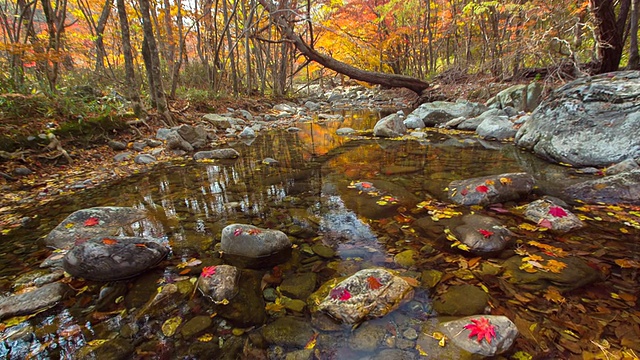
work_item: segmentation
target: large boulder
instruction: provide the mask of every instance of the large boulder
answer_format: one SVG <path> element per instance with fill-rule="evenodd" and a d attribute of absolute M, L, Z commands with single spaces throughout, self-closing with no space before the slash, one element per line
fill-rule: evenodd
<path fill-rule="evenodd" d="M 504 316 L 484 315 L 477 315 L 444 322 L 438 326 L 438 330 L 444 334 L 455 345 L 473 354 L 477 354 L 483 356 L 494 356 L 505 352 L 511 348 L 518 335 L 518 330 L 515 324 L 508 318 Z M 485 337 L 481 337 L 480 334 L 487 334 L 491 339 L 490 343 Z"/>
<path fill-rule="evenodd" d="M 111 237 L 104 237 L 100 236 L 76 245 L 65 254 L 63 261 L 63 266 L 66 271 L 74 276 L 97 281 L 113 281 L 131 278 L 140 274 L 149 268 L 155 266 L 168 255 L 169 249 L 158 241 L 144 238 L 115 236 Z"/>
<path fill-rule="evenodd" d="M 32 314 L 41 309 L 45 309 L 50 307 L 62 300 L 69 288 L 69 287 L 59 282 L 47 284 L 33 290 L 19 294 L 0 298 L 0 319 L 3 319 L 14 316 Z"/>
<path fill-rule="evenodd" d="M 550 161 L 578 166 L 606 166 L 630 158 L 640 158 L 640 137 L 637 132 L 640 127 L 640 71 L 625 71 L 599 75 L 575 80 L 555 90 L 532 114 L 531 118 L 518 130 L 515 139 L 517 145 L 534 151 L 538 155 Z"/>
<path fill-rule="evenodd" d="M 452 232 L 456 235 L 456 239 L 466 246 L 469 252 L 482 255 L 502 251 L 505 247 L 515 236 L 512 232 L 507 229 L 500 221 L 491 217 L 474 214 L 468 214 L 461 218 L 463 223 L 453 228 Z"/>
<path fill-rule="evenodd" d="M 119 234 L 125 234 L 133 236 L 148 236 L 159 237 L 164 234 L 163 227 L 158 221 L 154 221 L 146 210 L 127 207 L 96 207 L 79 210 L 71 214 L 51 231 L 45 239 L 45 244 L 52 247 L 60 249 L 68 249 L 77 243 L 81 243 L 91 238 L 99 236 L 115 236 Z"/>
<path fill-rule="evenodd" d="M 525 111 L 533 111 L 538 105 L 540 100 L 540 96 L 542 92 L 542 85 L 538 82 L 535 81 L 529 84 L 517 84 L 501 91 L 492 98 L 488 100 L 486 105 L 490 107 L 503 109 L 508 107 L 512 107 L 518 110 Z"/>

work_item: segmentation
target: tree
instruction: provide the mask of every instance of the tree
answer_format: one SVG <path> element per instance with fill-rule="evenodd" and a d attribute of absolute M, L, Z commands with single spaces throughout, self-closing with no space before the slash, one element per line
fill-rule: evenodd
<path fill-rule="evenodd" d="M 125 82 L 127 96 L 133 104 L 134 113 L 138 116 L 140 116 L 142 112 L 142 108 L 140 102 L 140 98 L 136 81 L 133 58 L 131 49 L 130 34 L 130 29 L 127 15 L 124 0 L 116 0 L 116 3 L 120 26 L 122 42 L 122 49 L 125 65 L 125 75 L 128 80 Z"/>
<path fill-rule="evenodd" d="M 274 3 L 269 0 L 258 0 L 261 5 L 268 11 L 281 31 L 288 40 L 292 42 L 301 53 L 310 60 L 318 63 L 328 68 L 357 80 L 392 87 L 405 87 L 419 94 L 424 90 L 428 88 L 429 84 L 419 79 L 413 78 L 408 76 L 368 71 L 360 69 L 323 54 L 313 48 L 302 39 L 299 35 L 295 33 L 293 27 L 287 19 L 284 14 L 290 13 L 294 10 L 288 8 L 284 9 L 279 9 Z"/>
<path fill-rule="evenodd" d="M 623 51 L 624 44 L 623 39 L 624 29 L 630 6 L 630 0 L 621 0 L 617 18 L 616 17 L 615 9 L 616 1 L 610 0 L 590 0 L 590 7 L 596 20 L 597 30 L 596 32 L 598 44 L 598 61 L 596 73 L 604 73 L 618 70 Z"/>
<path fill-rule="evenodd" d="M 160 62 L 158 49 L 153 31 L 150 14 L 150 5 L 149 0 L 139 0 L 143 29 L 144 38 L 143 53 L 147 58 L 145 62 L 150 82 L 150 93 L 155 100 L 155 106 L 162 116 L 168 125 L 172 126 L 176 125 L 172 118 L 171 114 L 169 110 L 164 90 L 160 66 Z"/>

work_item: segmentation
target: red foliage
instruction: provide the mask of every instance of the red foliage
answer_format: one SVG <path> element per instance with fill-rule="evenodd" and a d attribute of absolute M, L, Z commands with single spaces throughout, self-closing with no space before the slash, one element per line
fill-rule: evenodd
<path fill-rule="evenodd" d="M 99 219 L 95 217 L 91 217 L 84 221 L 84 226 L 94 226 L 99 224 Z"/>
<path fill-rule="evenodd" d="M 487 193 L 489 189 L 487 186 L 483 185 L 480 185 L 475 188 L 475 190 L 478 192 L 483 193 Z"/>
<path fill-rule="evenodd" d="M 374 290 L 379 289 L 382 285 L 382 284 L 379 279 L 373 276 L 369 276 L 367 279 L 367 282 L 370 289 Z"/>
<path fill-rule="evenodd" d="M 490 320 L 486 318 L 482 317 L 478 319 L 471 319 L 472 323 L 464 326 L 465 329 L 470 330 L 469 339 L 476 335 L 478 342 L 481 342 L 483 338 L 487 340 L 488 343 L 491 343 L 492 338 L 496 337 L 495 330 L 495 326 L 491 325 Z"/>

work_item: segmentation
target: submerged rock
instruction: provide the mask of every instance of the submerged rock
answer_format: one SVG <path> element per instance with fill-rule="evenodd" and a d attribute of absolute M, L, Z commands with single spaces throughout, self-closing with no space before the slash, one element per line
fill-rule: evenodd
<path fill-rule="evenodd" d="M 448 187 L 449 199 L 458 204 L 465 205 L 485 205 L 502 202 L 516 200 L 530 193 L 535 183 L 535 179 L 530 175 L 526 173 L 505 173 L 507 174 L 494 175 L 463 180 L 456 180 L 451 182 Z"/>
<path fill-rule="evenodd" d="M 456 226 L 452 231 L 459 241 L 467 246 L 470 252 L 476 254 L 484 254 L 502 251 L 508 243 L 513 239 L 514 234 L 510 231 L 498 220 L 491 217 L 474 214 L 470 214 L 462 217 L 462 225 Z"/>
<path fill-rule="evenodd" d="M 267 343 L 285 346 L 303 347 L 311 340 L 314 335 L 313 329 L 307 320 L 290 317 L 282 317 L 277 319 L 273 322 L 265 326 L 262 331 L 264 337 Z"/>
<path fill-rule="evenodd" d="M 601 202 L 610 204 L 623 203 L 636 205 L 640 205 L 640 169 L 637 169 L 605 177 L 580 183 L 567 187 L 564 191 L 564 195 L 570 199 L 577 200 L 592 204 Z"/>
<path fill-rule="evenodd" d="M 63 266 L 66 271 L 74 276 L 97 281 L 112 281 L 130 278 L 140 274 L 149 268 L 154 266 L 167 256 L 169 249 L 157 241 L 143 238 L 118 236 L 110 237 L 99 236 L 88 240 L 75 246 L 67 252 L 63 260 Z"/>
<path fill-rule="evenodd" d="M 543 260 L 535 261 L 535 265 L 540 265 L 540 267 L 535 266 L 520 256 L 514 256 L 506 260 L 503 264 L 505 271 L 504 276 L 509 282 L 528 290 L 543 290 L 551 286 L 557 287 L 560 291 L 568 291 L 573 290 L 594 282 L 602 280 L 602 274 L 589 265 L 583 260 L 577 257 L 552 257 L 542 253 L 535 253 L 536 256 L 540 256 Z"/>
<path fill-rule="evenodd" d="M 468 352 L 484 356 L 494 356 L 505 352 L 510 349 L 518 335 L 518 330 L 515 324 L 508 318 L 504 316 L 482 315 L 476 315 L 441 323 L 437 329 L 449 338 L 452 343 Z M 487 325 L 493 328 L 495 336 L 491 336 L 491 342 L 488 342 L 484 337 L 479 340 L 476 336 L 470 337 L 471 331 L 464 326 L 474 325 L 474 321 L 488 321 Z"/>
<path fill-rule="evenodd" d="M 326 312 L 335 318 L 349 324 L 355 324 L 365 319 L 381 317 L 394 310 L 403 303 L 410 300 L 413 296 L 413 288 L 403 279 L 384 269 L 365 269 L 358 272 L 335 285 L 318 305 L 318 309 Z M 323 291 L 324 287 L 318 291 Z"/>
<path fill-rule="evenodd" d="M 441 297 L 433 301 L 433 309 L 440 315 L 445 315 L 462 316 L 483 313 L 488 303 L 489 297 L 481 288 L 471 285 L 458 285 L 456 286 L 451 286 Z"/>
<path fill-rule="evenodd" d="M 66 285 L 58 282 L 47 284 L 28 292 L 23 293 L 0 298 L 0 319 L 4 319 L 13 316 L 33 314 L 39 310 L 53 306 L 63 299 L 65 294 L 69 289 Z"/>

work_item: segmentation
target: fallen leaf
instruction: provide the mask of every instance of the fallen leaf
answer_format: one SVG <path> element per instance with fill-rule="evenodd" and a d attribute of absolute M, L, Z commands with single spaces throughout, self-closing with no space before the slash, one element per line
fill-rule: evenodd
<path fill-rule="evenodd" d="M 512 179 L 510 178 L 505 177 L 501 177 L 499 180 L 501 184 L 507 186 L 505 185 L 510 185 L 512 183 Z"/>
<path fill-rule="evenodd" d="M 566 300 L 560 293 L 557 288 L 550 286 L 545 292 L 543 297 L 549 301 L 559 304 L 564 303 Z"/>
<path fill-rule="evenodd" d="M 342 288 L 335 288 L 331 290 L 330 294 L 330 298 L 333 299 L 337 299 L 341 301 L 345 301 L 351 298 L 351 295 L 349 291 L 345 288 L 340 287 Z"/>
<path fill-rule="evenodd" d="M 84 221 L 84 226 L 94 226 L 99 224 L 99 219 L 95 217 L 91 217 Z"/>
<path fill-rule="evenodd" d="M 478 229 L 478 231 L 484 238 L 488 238 L 495 234 L 494 233 L 488 230 L 484 229 Z"/>
<path fill-rule="evenodd" d="M 545 268 L 554 273 L 560 273 L 563 269 L 567 267 L 567 264 L 563 262 L 552 259 L 551 259 L 549 260 L 548 260 L 546 265 Z"/>
<path fill-rule="evenodd" d="M 249 235 L 256 235 L 261 233 L 261 230 L 259 229 L 253 228 L 255 229 L 250 229 L 248 232 Z"/>
<path fill-rule="evenodd" d="M 482 193 L 486 193 L 490 190 L 489 189 L 487 186 L 483 185 L 480 185 L 475 188 L 475 190 L 478 192 Z"/>
<path fill-rule="evenodd" d="M 557 206 L 551 206 L 549 209 L 549 214 L 555 217 L 559 217 L 560 218 L 565 217 L 568 215 L 566 211 L 561 207 Z"/>
<path fill-rule="evenodd" d="M 240 228 L 238 228 L 234 230 L 234 236 L 238 236 L 242 234 L 243 230 Z"/>
<path fill-rule="evenodd" d="M 462 196 L 466 196 L 468 194 L 468 190 L 469 189 L 465 188 L 461 190 L 460 193 Z"/>
<path fill-rule="evenodd" d="M 118 241 L 114 239 L 108 238 L 103 238 L 102 241 L 105 245 L 113 245 L 118 243 Z"/>
<path fill-rule="evenodd" d="M 204 267 L 202 270 L 201 276 L 206 278 L 210 277 L 216 273 L 216 266 L 206 266 L 208 267 Z"/>
<path fill-rule="evenodd" d="M 367 282 L 370 289 L 375 290 L 379 289 L 382 285 L 382 284 L 379 279 L 373 276 L 369 276 L 367 279 Z"/>
<path fill-rule="evenodd" d="M 315 332 L 311 338 L 307 343 L 304 348 L 308 350 L 309 349 L 314 349 L 317 343 L 317 338 L 319 333 Z"/>
<path fill-rule="evenodd" d="M 71 223 L 67 223 L 65 226 L 66 229 L 68 229 L 72 228 L 75 224 L 70 222 Z"/>
<path fill-rule="evenodd" d="M 182 318 L 179 316 L 175 316 L 165 321 L 162 326 L 162 331 L 165 336 L 170 337 L 174 335 L 178 327 L 182 322 Z"/>
<path fill-rule="evenodd" d="M 496 336 L 495 331 L 495 326 L 491 325 L 490 320 L 484 317 L 480 317 L 479 319 L 471 319 L 472 323 L 464 326 L 465 329 L 470 330 L 469 338 L 476 336 L 479 343 L 485 338 L 489 344 L 493 338 Z"/>

